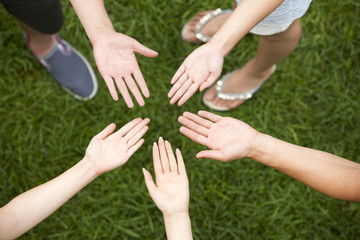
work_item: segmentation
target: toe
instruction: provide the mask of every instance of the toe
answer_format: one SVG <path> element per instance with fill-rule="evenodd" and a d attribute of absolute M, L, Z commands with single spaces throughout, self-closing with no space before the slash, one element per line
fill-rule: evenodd
<path fill-rule="evenodd" d="M 212 12 L 210 11 L 205 11 L 197 14 L 197 15 L 184 25 L 184 26 L 181 33 L 183 39 L 186 41 L 194 43 L 199 43 L 200 41 L 196 38 L 195 31 L 196 26 L 199 21 L 209 12 Z"/>

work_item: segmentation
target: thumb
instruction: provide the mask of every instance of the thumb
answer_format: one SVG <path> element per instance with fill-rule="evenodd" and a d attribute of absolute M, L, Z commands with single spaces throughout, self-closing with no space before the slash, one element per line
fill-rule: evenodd
<path fill-rule="evenodd" d="M 147 57 L 154 57 L 158 56 L 158 53 L 155 51 L 151 49 L 146 47 L 138 42 L 134 45 L 134 51 L 138 53 Z"/>
<path fill-rule="evenodd" d="M 218 150 L 205 150 L 203 151 L 202 151 L 198 153 L 197 153 L 196 157 L 199 158 L 207 158 L 221 161 L 225 161 L 223 159 L 224 157 L 222 153 Z"/>
<path fill-rule="evenodd" d="M 215 81 L 218 77 L 218 75 L 213 73 L 211 73 L 209 77 L 201 84 L 199 89 L 201 93 L 205 88 L 209 88 Z"/>
<path fill-rule="evenodd" d="M 108 126 L 95 136 L 97 138 L 104 139 L 109 135 L 115 130 L 116 126 L 114 123 L 109 124 Z"/>
<path fill-rule="evenodd" d="M 156 187 L 156 186 L 150 173 L 144 168 L 142 168 L 142 170 L 144 175 L 145 183 L 150 194 L 150 196 L 152 192 L 155 191 Z"/>
<path fill-rule="evenodd" d="M 206 81 L 202 83 L 201 84 L 199 90 L 201 92 L 205 89 L 210 87 L 210 86 L 213 84 L 207 81 Z"/>

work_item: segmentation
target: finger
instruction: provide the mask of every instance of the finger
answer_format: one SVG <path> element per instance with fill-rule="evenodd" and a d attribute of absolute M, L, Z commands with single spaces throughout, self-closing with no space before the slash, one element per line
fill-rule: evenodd
<path fill-rule="evenodd" d="M 133 95 L 140 106 L 144 106 L 145 103 L 139 90 L 138 87 L 135 82 L 131 75 L 124 77 L 124 79 L 128 87 Z"/>
<path fill-rule="evenodd" d="M 155 174 L 157 176 L 162 173 L 163 173 L 163 171 L 160 158 L 158 145 L 156 144 L 158 143 L 154 142 L 153 147 L 153 162 Z"/>
<path fill-rule="evenodd" d="M 211 128 L 214 123 L 195 114 L 189 112 L 185 112 L 184 111 L 183 116 L 186 118 L 206 128 Z"/>
<path fill-rule="evenodd" d="M 206 150 L 202 151 L 196 154 L 196 157 L 199 158 L 207 158 L 217 160 L 224 161 L 222 160 L 223 158 L 223 154 L 218 150 Z"/>
<path fill-rule="evenodd" d="M 216 74 L 210 74 L 206 81 L 203 82 L 200 86 L 200 92 L 204 90 L 204 89 L 209 87 L 213 85 L 216 80 L 219 76 Z"/>
<path fill-rule="evenodd" d="M 177 166 L 176 159 L 173 152 L 171 145 L 168 141 L 165 141 L 165 146 L 169 162 L 169 167 L 171 172 L 176 172 L 178 171 Z"/>
<path fill-rule="evenodd" d="M 113 99 L 113 100 L 117 101 L 119 99 L 117 94 L 114 82 L 112 78 L 107 76 L 103 76 L 105 82 L 111 95 Z"/>
<path fill-rule="evenodd" d="M 207 146 L 207 138 L 199 134 L 192 130 L 185 127 L 180 127 L 180 132 L 187 137 L 196 142 L 202 145 Z"/>
<path fill-rule="evenodd" d="M 134 105 L 128 91 L 126 86 L 122 78 L 118 77 L 119 78 L 115 78 L 115 81 L 118 88 L 126 104 L 129 108 L 132 108 Z"/>
<path fill-rule="evenodd" d="M 205 89 L 210 87 L 211 86 L 213 85 L 209 82 L 205 81 L 206 82 L 201 83 L 199 89 L 200 93 L 201 92 Z"/>
<path fill-rule="evenodd" d="M 151 121 L 149 120 L 151 119 L 147 118 L 139 122 L 123 136 L 126 141 L 129 142 L 130 140 L 131 139 L 145 126 Z"/>
<path fill-rule="evenodd" d="M 140 70 L 133 72 L 133 74 L 134 78 L 140 88 L 141 91 L 143 95 L 147 98 L 149 98 L 150 94 L 149 95 L 149 91 L 143 76 Z"/>
<path fill-rule="evenodd" d="M 144 177 L 145 183 L 150 194 L 155 191 L 157 187 L 156 186 L 151 175 L 146 169 L 142 168 L 143 173 Z"/>
<path fill-rule="evenodd" d="M 223 117 L 220 116 L 206 111 L 201 110 L 198 112 L 198 116 L 199 114 L 200 116 L 208 119 L 214 122 L 216 122 L 220 121 Z"/>
<path fill-rule="evenodd" d="M 166 151 L 165 146 L 164 140 L 161 136 L 158 141 L 160 155 L 160 159 L 162 167 L 162 168 L 164 172 L 165 173 L 170 171 L 169 162 Z"/>
<path fill-rule="evenodd" d="M 115 130 L 116 126 L 114 123 L 112 123 L 110 124 L 101 131 L 101 132 L 94 136 L 94 138 L 103 139 L 104 139 L 108 136 Z"/>
<path fill-rule="evenodd" d="M 207 138 L 209 129 L 206 128 L 186 118 L 182 116 L 179 116 L 178 120 L 179 122 L 180 123 L 186 127 L 198 133 L 199 134 L 203 135 L 205 138 L 206 136 Z"/>
<path fill-rule="evenodd" d="M 128 147 L 130 147 L 137 143 L 143 136 L 148 130 L 150 128 L 147 126 L 145 126 L 137 132 L 128 142 Z"/>
<path fill-rule="evenodd" d="M 180 76 L 182 76 L 186 69 L 184 65 L 181 65 L 174 75 L 170 82 L 172 84 L 173 84 L 178 80 Z"/>
<path fill-rule="evenodd" d="M 168 98 L 171 98 L 181 87 L 188 78 L 187 74 L 184 73 L 172 87 L 169 92 L 168 94 Z"/>
<path fill-rule="evenodd" d="M 140 122 L 143 120 L 141 118 L 137 118 L 135 119 L 134 119 L 126 124 L 116 132 L 115 131 L 114 136 L 121 137 L 122 137 L 126 134 L 135 126 Z"/>
<path fill-rule="evenodd" d="M 141 147 L 144 142 L 144 139 L 141 139 L 131 147 L 129 148 L 127 154 L 128 152 L 128 158 L 129 158 Z"/>
<path fill-rule="evenodd" d="M 182 105 L 195 94 L 199 87 L 199 85 L 195 83 L 194 82 L 181 98 L 178 103 L 178 106 L 181 106 Z"/>
<path fill-rule="evenodd" d="M 183 95 L 190 87 L 193 83 L 192 80 L 188 79 L 181 87 L 172 98 L 170 101 L 170 104 L 174 104 L 177 100 L 179 100 L 182 95 L 183 97 Z"/>
<path fill-rule="evenodd" d="M 178 165 L 178 173 L 181 175 L 186 175 L 186 170 L 182 155 L 180 150 L 178 149 L 176 149 L 176 154 Z"/>
<path fill-rule="evenodd" d="M 155 51 L 147 47 L 146 47 L 138 42 L 136 40 L 136 43 L 134 45 L 134 51 L 144 56 L 149 57 L 154 57 L 158 56 L 158 53 Z"/>

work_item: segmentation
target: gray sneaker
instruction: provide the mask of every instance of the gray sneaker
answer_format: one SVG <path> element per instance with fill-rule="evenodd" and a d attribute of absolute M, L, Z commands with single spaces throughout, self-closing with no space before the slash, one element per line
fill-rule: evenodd
<path fill-rule="evenodd" d="M 68 92 L 78 99 L 83 100 L 87 100 L 93 98 L 96 94 L 98 89 L 98 85 L 96 77 L 90 65 L 83 55 L 73 48 L 70 44 L 63 40 L 57 35 L 54 36 L 56 41 L 52 50 L 47 55 L 40 57 L 32 53 L 37 60 L 43 65 L 54 79 Z M 29 37 L 25 32 L 25 39 L 28 46 L 29 46 Z"/>

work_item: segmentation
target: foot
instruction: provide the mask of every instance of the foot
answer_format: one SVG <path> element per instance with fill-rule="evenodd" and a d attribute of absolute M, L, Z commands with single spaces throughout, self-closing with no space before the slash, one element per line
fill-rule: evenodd
<path fill-rule="evenodd" d="M 212 11 L 208 11 L 199 12 L 197 15 L 184 25 L 184 26 L 181 33 L 183 39 L 188 42 L 193 43 L 203 43 L 203 41 L 199 40 L 196 36 L 196 26 L 197 24 L 204 16 Z M 217 16 L 216 16 L 206 23 L 200 32 L 205 35 L 211 37 L 217 32 L 229 17 L 231 15 L 231 11 L 227 13 L 221 14 Z"/>
<path fill-rule="evenodd" d="M 252 60 L 242 68 L 235 71 L 230 75 L 225 84 L 223 88 L 223 93 L 240 93 L 249 91 L 259 86 L 265 82 L 274 72 L 276 68 L 276 65 L 274 65 L 268 69 L 262 72 L 255 72 L 251 71 Z M 247 100 L 225 100 L 218 97 L 217 95 L 216 84 L 208 90 L 204 94 L 203 99 L 204 103 L 214 110 L 223 111 L 227 111 L 233 109 L 237 107 Z"/>
<path fill-rule="evenodd" d="M 28 35 L 25 34 L 27 44 L 35 58 L 43 65 L 54 79 L 67 91 L 73 95 L 76 99 L 87 100 L 93 98 L 97 92 L 98 86 L 96 77 L 89 63 L 80 53 L 69 44 L 61 39 L 57 35 L 53 35 L 52 39 L 46 48 L 35 48 L 36 44 L 32 44 Z"/>

